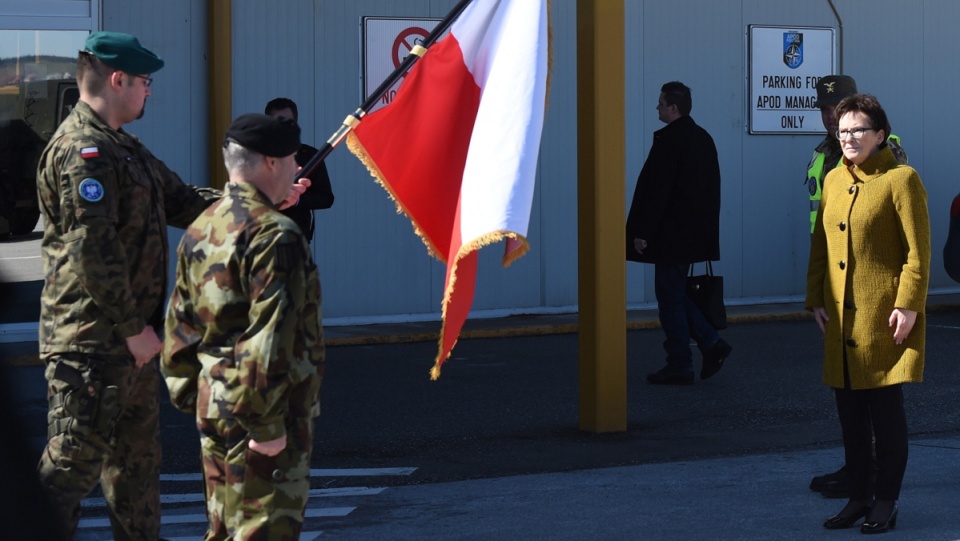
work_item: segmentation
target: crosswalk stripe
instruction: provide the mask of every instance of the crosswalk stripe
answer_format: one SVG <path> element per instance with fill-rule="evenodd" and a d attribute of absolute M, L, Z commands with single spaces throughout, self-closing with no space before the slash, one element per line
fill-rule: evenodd
<path fill-rule="evenodd" d="M 167 514 L 162 516 L 161 521 L 161 525 L 183 524 L 207 524 L 207 518 L 205 514 L 189 514 L 173 515 Z M 304 518 L 344 517 L 357 508 L 351 505 L 350 507 L 338 507 L 307 509 Z M 111 524 L 108 516 L 101 518 L 97 518 L 81 519 L 77 527 L 82 529 L 107 527 Z"/>
<path fill-rule="evenodd" d="M 202 512 L 205 499 L 203 493 L 182 493 L 180 494 L 161 494 L 160 499 L 164 512 L 161 518 L 161 524 L 169 531 L 171 527 L 178 533 L 194 532 L 198 526 L 206 527 L 207 521 L 206 514 Z M 393 468 L 310 469 L 311 478 L 399 476 L 407 476 L 417 471 L 416 467 Z M 359 497 L 377 495 L 385 491 L 386 487 L 375 487 L 356 486 L 352 487 L 326 488 L 310 489 L 309 498 Z M 358 508 L 354 506 L 326 507 L 310 507 L 309 502 L 304 514 L 304 519 L 315 519 L 327 517 L 344 517 Z M 94 530 L 110 527 L 110 520 L 107 515 L 79 519 L 77 531 L 87 531 L 87 535 L 97 535 Z M 160 475 L 160 481 L 167 483 L 184 482 L 201 483 L 203 478 L 200 472 L 185 474 L 170 474 Z M 95 514 L 105 514 L 107 505 L 103 497 L 97 498 L 86 498 L 81 502 L 82 508 Z M 301 536 L 302 541 L 315 541 L 324 531 L 302 531 Z M 202 536 L 188 536 L 167 538 L 171 541 L 202 541 Z M 166 510 L 167 506 L 175 505 L 188 504 L 185 506 Z"/>
<path fill-rule="evenodd" d="M 323 534 L 323 530 L 317 531 L 302 531 L 300 537 L 301 541 L 316 541 L 316 538 Z M 164 538 L 168 541 L 202 541 L 203 536 L 191 536 L 187 537 L 170 537 Z"/>
<path fill-rule="evenodd" d="M 330 497 L 347 497 L 377 495 L 384 491 L 383 487 L 345 487 L 341 488 L 321 489 L 311 489 L 309 492 L 309 498 Z M 201 493 L 189 493 L 187 494 L 167 494 L 161 495 L 161 505 L 204 502 L 206 497 Z M 106 503 L 105 498 L 86 498 L 80 503 L 84 509 L 106 508 Z"/>
<path fill-rule="evenodd" d="M 310 469 L 311 477 L 329 477 L 352 476 L 409 476 L 417 470 L 417 467 L 401 467 L 397 468 L 368 468 L 346 469 Z"/>
<path fill-rule="evenodd" d="M 400 467 L 398 468 L 372 468 L 318 469 L 311 469 L 310 472 L 311 477 L 345 477 L 368 476 L 407 476 L 416 471 L 417 467 Z M 160 482 L 201 481 L 201 473 L 190 473 L 188 474 L 160 474 Z"/>

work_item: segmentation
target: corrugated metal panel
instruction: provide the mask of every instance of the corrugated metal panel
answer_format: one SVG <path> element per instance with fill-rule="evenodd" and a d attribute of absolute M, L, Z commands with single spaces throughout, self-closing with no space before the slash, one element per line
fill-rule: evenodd
<path fill-rule="evenodd" d="M 396 214 L 394 204 L 346 148 L 336 150 L 328 162 L 338 200 L 332 209 L 318 213 L 317 255 L 326 286 L 324 296 L 325 316 L 333 317 L 385 316 L 403 314 L 435 317 L 439 315 L 445 268 L 427 255 L 423 243 L 415 236 L 408 220 Z M 316 86 L 318 96 L 315 109 L 317 134 L 324 138 L 334 131 L 346 115 L 360 105 L 360 21 L 362 16 L 441 17 L 454 5 L 453 1 L 413 2 L 360 1 L 356 2 L 321 2 L 316 18 L 318 33 L 316 47 L 318 62 Z M 535 208 L 531 232 L 532 252 L 507 269 L 500 268 L 501 248 L 492 246 L 481 251 L 475 310 L 483 310 L 541 306 L 539 242 L 539 216 Z"/>
<path fill-rule="evenodd" d="M 432 313 L 439 309 L 444 267 L 428 256 L 421 240 L 415 236 L 408 219 L 395 213 L 395 206 L 383 189 L 377 185 L 357 159 L 343 146 L 334 151 L 328 163 L 337 199 L 333 208 L 318 213 L 318 232 L 315 249 L 325 285 L 324 308 L 326 317 L 358 317 Z M 363 16 L 438 17 L 444 14 L 431 1 L 412 1 L 401 3 L 368 0 L 352 2 L 322 2 L 315 21 L 320 31 L 314 47 L 321 61 L 314 78 L 318 96 L 314 112 L 316 128 L 324 140 L 337 129 L 347 114 L 355 110 L 362 100 L 360 81 L 360 20 Z"/>
<path fill-rule="evenodd" d="M 694 89 L 694 118 L 711 132 L 718 145 L 723 175 L 722 259 L 717 269 L 725 275 L 730 302 L 800 298 L 804 292 L 809 236 L 807 226 L 808 198 L 801 179 L 818 136 L 751 135 L 746 133 L 746 29 L 749 24 L 839 27 L 827 1 L 748 0 L 678 1 L 626 1 L 627 197 L 632 195 L 635 179 L 649 149 L 651 132 L 661 127 L 653 107 L 662 82 L 680 78 Z M 864 90 L 876 94 L 884 104 L 929 192 L 933 233 L 932 289 L 956 288 L 943 272 L 940 248 L 945 237 L 948 204 L 958 188 L 952 173 L 951 137 L 960 106 L 950 93 L 960 77 L 949 25 L 960 13 L 960 4 L 947 0 L 905 3 L 900 0 L 845 0 L 836 3 L 844 22 L 844 66 Z M 455 0 L 291 0 L 272 4 L 248 0 L 234 0 L 234 113 L 260 110 L 267 99 L 284 94 L 299 102 L 306 140 L 325 140 L 360 102 L 360 16 L 442 17 Z M 444 267 L 428 257 L 406 218 L 394 214 L 394 205 L 349 152 L 341 147 L 328 160 L 338 201 L 332 209 L 317 213 L 319 231 L 313 247 L 323 275 L 325 316 L 329 321 L 420 318 L 438 317 Z M 500 268 L 498 247 L 483 250 L 476 308 L 481 311 L 534 311 L 575 305 L 577 292 L 576 135 L 576 1 L 554 0 L 552 11 L 554 42 L 553 79 L 530 237 L 532 252 L 506 270 Z M 145 118 L 129 127 L 189 181 L 205 173 L 205 13 L 203 4 L 186 0 L 140 3 L 106 0 L 104 29 L 130 31 L 169 61 L 159 77 Z M 652 273 L 642 265 L 629 265 L 628 304 L 633 306 L 653 304 Z"/>
<path fill-rule="evenodd" d="M 103 24 L 101 30 L 124 32 L 135 34 L 141 43 L 165 60 L 165 67 L 155 74 L 143 119 L 126 125 L 125 130 L 138 136 L 156 157 L 162 160 L 187 183 L 203 186 L 209 186 L 209 174 L 207 144 L 208 107 L 207 103 L 206 8 L 205 3 L 188 0 L 171 0 L 163 2 L 117 2 L 106 0 L 103 4 Z M 182 230 L 170 227 L 168 231 L 171 253 L 174 253 L 182 235 Z M 170 256 L 169 271 L 171 278 L 175 272 L 175 257 Z"/>
<path fill-rule="evenodd" d="M 130 124 L 125 129 L 139 136 L 156 156 L 163 160 L 187 182 L 199 185 L 209 185 L 206 152 L 206 125 L 208 119 L 206 53 L 206 13 L 204 4 L 187 0 L 171 0 L 160 3 L 150 2 L 125 3 L 109 2 L 104 3 L 103 30 L 134 33 L 143 45 L 165 60 L 165 67 L 155 74 L 143 119 Z"/>
<path fill-rule="evenodd" d="M 549 103 L 541 146 L 540 173 L 537 183 L 536 201 L 539 221 L 531 224 L 531 230 L 537 225 L 539 234 L 534 245 L 539 251 L 542 307 L 555 309 L 576 306 L 578 293 L 577 154 L 576 79 L 576 2 L 553 0 L 551 4 L 552 48 L 553 59 Z"/>
<path fill-rule="evenodd" d="M 956 285 L 945 273 L 942 254 L 948 231 L 950 204 L 960 190 L 957 178 L 957 146 L 956 127 L 960 121 L 960 106 L 956 97 L 956 90 L 960 85 L 960 57 L 955 37 L 959 6 L 952 0 L 928 0 L 923 3 L 923 10 L 913 10 L 907 28 L 919 28 L 905 40 L 913 42 L 902 51 L 898 44 L 885 43 L 882 52 L 877 55 L 891 57 L 889 67 L 882 71 L 885 81 L 894 81 L 898 84 L 878 97 L 893 110 L 890 120 L 894 133 L 901 135 L 912 165 L 919 171 L 926 187 L 931 218 L 933 259 L 931 273 L 931 286 Z M 901 35 L 903 30 L 893 30 L 888 25 L 879 31 Z M 907 56 L 918 45 L 921 49 L 918 57 Z"/>

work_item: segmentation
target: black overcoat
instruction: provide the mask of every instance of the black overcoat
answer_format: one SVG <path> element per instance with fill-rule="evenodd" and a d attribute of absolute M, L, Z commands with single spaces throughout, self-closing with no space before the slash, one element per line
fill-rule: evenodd
<path fill-rule="evenodd" d="M 655 132 L 652 147 L 638 178 L 626 226 L 626 258 L 631 261 L 660 264 L 685 264 L 708 260 L 719 260 L 720 172 L 716 147 L 711 136 L 688 116 L 683 116 Z M 636 238 L 647 240 L 648 246 L 641 255 L 635 251 L 633 240 Z"/>

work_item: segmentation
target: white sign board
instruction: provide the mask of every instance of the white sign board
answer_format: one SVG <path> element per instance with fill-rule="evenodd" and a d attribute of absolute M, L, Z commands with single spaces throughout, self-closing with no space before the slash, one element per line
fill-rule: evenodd
<path fill-rule="evenodd" d="M 363 94 L 361 101 L 370 96 L 403 61 L 415 45 L 420 45 L 442 19 L 387 18 L 383 17 L 363 17 L 361 21 L 362 29 L 362 83 Z M 368 113 L 372 112 L 388 104 L 392 101 L 401 82 L 402 78 L 385 92 Z"/>
<path fill-rule="evenodd" d="M 754 134 L 820 134 L 824 132 L 819 110 L 814 104 L 816 100 L 816 82 L 822 77 L 834 74 L 835 44 L 833 27 L 778 27 L 750 25 L 748 29 L 749 39 L 749 104 L 750 116 L 749 133 Z"/>

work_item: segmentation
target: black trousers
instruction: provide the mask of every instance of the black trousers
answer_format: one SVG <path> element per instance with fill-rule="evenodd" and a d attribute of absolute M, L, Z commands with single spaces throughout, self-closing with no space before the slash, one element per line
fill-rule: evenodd
<path fill-rule="evenodd" d="M 846 464 L 851 480 L 851 500 L 865 500 L 875 498 L 881 500 L 898 500 L 908 457 L 908 431 L 903 401 L 903 390 L 901 384 L 866 390 L 835 389 L 837 408 L 842 430 Z M 873 439 L 874 435 L 878 468 L 876 480 L 872 488 L 870 483 Z"/>

